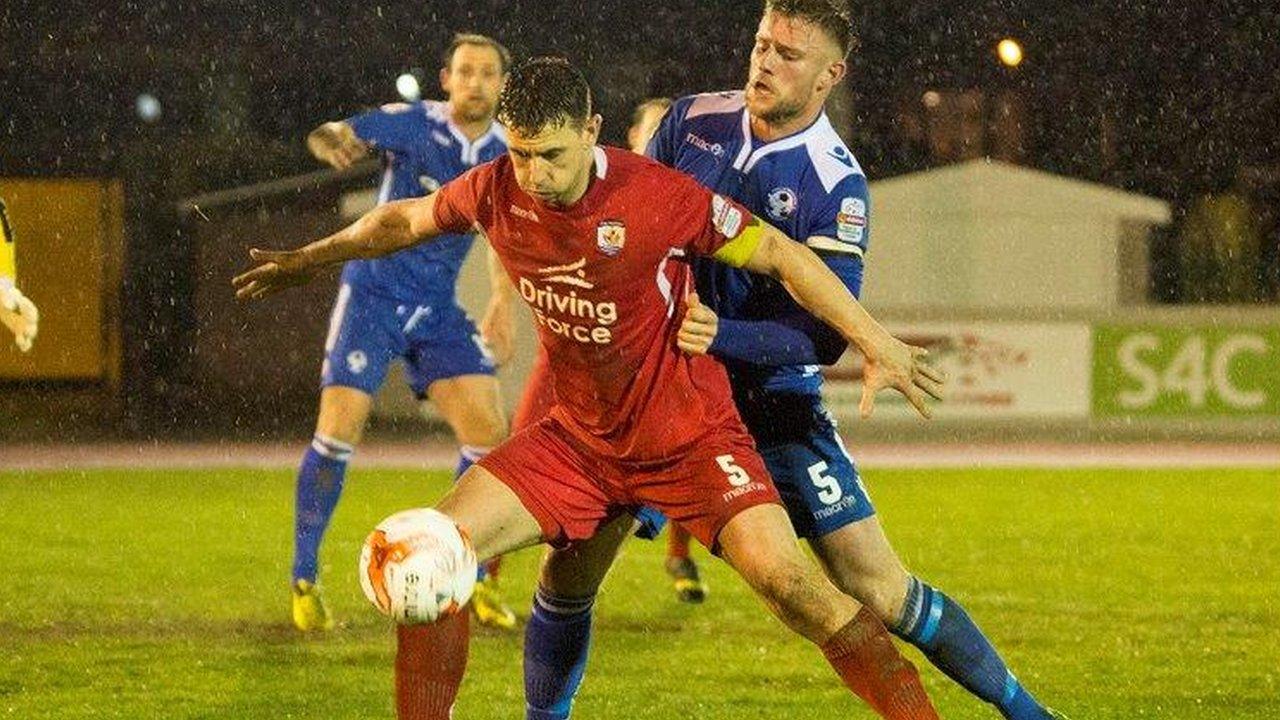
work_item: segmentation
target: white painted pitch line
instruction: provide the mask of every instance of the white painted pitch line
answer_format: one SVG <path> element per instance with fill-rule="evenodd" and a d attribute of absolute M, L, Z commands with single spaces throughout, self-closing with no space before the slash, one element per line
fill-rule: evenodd
<path fill-rule="evenodd" d="M 1112 444 L 969 444 L 917 443 L 897 444 L 873 443 L 851 448 L 854 457 L 863 468 L 1138 468 L 1280 468 L 1280 444 L 1176 443 L 1165 442 Z M 106 443 L 90 444 L 0 446 L 0 471 L 33 471 L 109 469 L 195 469 L 240 468 L 275 470 L 297 467 L 303 451 L 303 443 L 180 443 L 142 444 Z M 355 467 L 431 470 L 452 469 L 458 460 L 455 447 L 439 441 L 421 442 L 372 442 L 358 450 L 352 462 Z"/>

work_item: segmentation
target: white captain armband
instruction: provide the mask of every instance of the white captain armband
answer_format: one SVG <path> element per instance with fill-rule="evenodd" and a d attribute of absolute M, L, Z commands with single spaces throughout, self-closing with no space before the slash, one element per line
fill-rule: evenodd
<path fill-rule="evenodd" d="M 863 256 L 864 252 L 863 248 L 859 245 L 824 236 L 811 236 L 805 240 L 805 245 L 816 251 L 835 252 L 840 253 L 851 254 L 859 257 Z"/>

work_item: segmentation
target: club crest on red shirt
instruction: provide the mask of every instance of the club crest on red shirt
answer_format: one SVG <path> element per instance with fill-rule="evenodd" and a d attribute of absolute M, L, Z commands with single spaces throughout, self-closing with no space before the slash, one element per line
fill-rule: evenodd
<path fill-rule="evenodd" d="M 625 225 L 622 221 L 604 220 L 597 227 L 597 246 L 600 251 L 607 256 L 614 257 L 623 249 L 625 242 Z"/>

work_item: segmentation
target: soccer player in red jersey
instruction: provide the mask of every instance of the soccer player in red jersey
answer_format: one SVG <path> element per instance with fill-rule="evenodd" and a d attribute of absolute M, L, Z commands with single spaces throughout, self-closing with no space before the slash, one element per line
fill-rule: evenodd
<path fill-rule="evenodd" d="M 677 599 L 684 603 L 698 604 L 704 601 L 708 593 L 708 587 L 690 553 L 691 533 L 678 523 L 670 523 L 668 529 L 667 554 L 664 565 L 666 572 L 672 579 Z M 513 432 L 542 419 L 554 404 L 554 394 L 548 376 L 546 350 L 540 350 L 535 359 L 513 417 Z M 669 98 L 658 97 L 644 100 L 635 107 L 627 136 L 628 147 L 635 153 L 644 155 L 647 144 L 672 103 Z M 655 538 L 665 520 L 656 525 L 652 522 L 636 522 L 634 534 L 647 539 Z M 607 568 L 612 559 L 601 552 L 600 569 Z M 648 519 L 657 514 L 645 509 L 641 514 Z M 580 603 L 590 602 L 574 599 L 569 602 Z M 620 533 L 622 528 L 612 530 Z"/>
<path fill-rule="evenodd" d="M 781 279 L 802 306 L 836 329 L 866 355 L 866 396 L 891 386 L 926 413 L 926 395 L 939 395 L 942 377 L 923 361 L 924 351 L 897 341 L 872 319 L 819 259 L 734 203 L 701 187 L 689 177 L 631 153 L 595 146 L 602 119 L 592 113 L 586 80 L 563 59 L 537 58 L 514 69 L 501 98 L 499 116 L 509 130 L 509 155 L 474 169 L 426 198 L 383 204 L 343 231 L 294 251 L 250 253 L 261 264 L 233 280 L 240 298 L 259 298 L 308 281 L 318 269 L 350 259 L 388 254 L 447 232 L 482 228 L 519 293 L 535 313 L 557 401 L 546 417 L 521 431 L 467 472 L 436 507 L 467 531 L 481 559 L 541 542 L 565 544 L 586 540 L 614 518 L 646 504 L 663 512 L 730 563 L 786 625 L 818 645 L 846 685 L 886 718 L 937 718 L 914 667 L 899 655 L 880 621 L 829 583 L 803 554 L 766 470 L 733 405 L 726 373 L 713 358 L 682 354 L 675 341 L 692 279 L 684 259 L 695 253 Z M 397 667 L 397 704 L 401 717 L 448 719 L 468 654 L 466 613 L 403 630 L 434 649 L 436 662 L 427 667 Z"/>

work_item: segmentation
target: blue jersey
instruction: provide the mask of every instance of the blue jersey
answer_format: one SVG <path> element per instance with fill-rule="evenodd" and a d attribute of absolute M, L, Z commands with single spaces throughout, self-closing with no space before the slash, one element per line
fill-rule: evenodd
<path fill-rule="evenodd" d="M 494 122 L 486 133 L 472 142 L 449 120 L 447 104 L 435 100 L 410 104 L 393 104 L 347 119 L 357 137 L 382 154 L 385 169 L 377 202 L 425 196 L 474 166 L 498 157 L 506 151 L 505 136 L 500 126 Z M 417 246 L 380 259 L 351 261 L 343 268 L 343 284 L 390 298 L 426 305 L 452 302 L 459 270 L 473 242 L 473 235 L 445 235 L 430 243 Z"/>
<path fill-rule="evenodd" d="M 860 293 L 862 258 L 868 246 L 868 196 L 866 179 L 855 158 L 836 133 L 825 112 L 803 131 L 765 144 L 752 137 L 742 91 L 688 96 L 675 102 L 649 144 L 648 153 L 658 161 L 689 174 L 705 186 L 735 199 L 795 240 L 807 244 L 833 265 L 854 294 Z M 832 362 L 844 348 L 844 341 L 798 306 L 778 281 L 707 260 L 694 261 L 700 298 L 724 320 L 768 321 L 793 317 L 810 324 L 809 334 L 824 335 L 838 346 L 825 362 Z M 819 394 L 822 380 L 818 364 L 769 364 L 722 356 L 740 400 L 764 392 Z"/>

